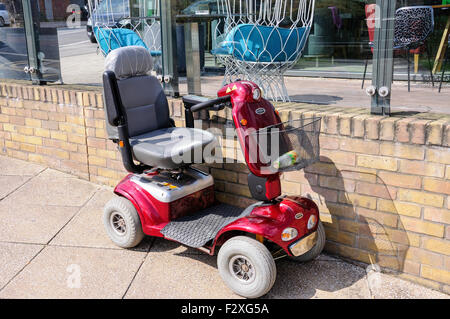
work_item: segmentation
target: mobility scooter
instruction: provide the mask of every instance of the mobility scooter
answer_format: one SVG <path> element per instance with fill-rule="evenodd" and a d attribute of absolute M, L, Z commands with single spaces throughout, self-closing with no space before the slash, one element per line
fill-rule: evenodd
<path fill-rule="evenodd" d="M 218 98 L 210 100 L 201 97 L 187 96 L 183 97 L 187 128 L 177 128 L 169 115 L 168 103 L 160 82 L 155 77 L 148 74 L 152 66 L 152 59 L 148 51 L 140 47 L 132 46 L 114 50 L 106 58 L 103 78 L 108 137 L 118 144 L 125 169 L 130 173 L 115 188 L 114 192 L 118 195 L 105 205 L 103 219 L 106 230 L 112 241 L 120 247 L 129 248 L 138 245 L 145 235 L 160 237 L 200 250 L 212 255 L 218 250 L 217 261 L 219 272 L 226 285 L 237 294 L 250 298 L 260 297 L 270 290 L 276 279 L 275 260 L 285 256 L 301 261 L 312 260 L 321 253 L 325 243 L 325 233 L 319 218 L 318 206 L 310 199 L 297 196 L 281 196 L 280 176 L 283 171 L 298 170 L 317 160 L 319 152 L 318 134 L 320 130 L 320 119 L 308 120 L 297 120 L 303 123 L 282 123 L 277 112 L 271 103 L 263 98 L 257 85 L 247 81 L 238 81 L 225 86 L 218 93 Z M 248 183 L 251 195 L 257 202 L 244 209 L 215 201 L 213 177 L 192 165 L 203 161 L 207 149 L 217 145 L 215 135 L 207 131 L 195 128 L 193 114 L 201 110 L 221 110 L 226 107 L 231 108 L 234 125 L 249 170 Z"/>

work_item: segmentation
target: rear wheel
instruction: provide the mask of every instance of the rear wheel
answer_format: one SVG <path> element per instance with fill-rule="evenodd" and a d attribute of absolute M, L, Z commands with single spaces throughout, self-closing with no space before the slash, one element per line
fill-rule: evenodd
<path fill-rule="evenodd" d="M 139 216 L 133 204 L 125 198 L 121 197 L 116 197 L 112 199 L 105 205 L 103 217 L 103 222 L 107 233 L 111 240 L 117 245 L 124 248 L 129 248 L 137 246 L 145 236 L 143 232 Z"/>
<path fill-rule="evenodd" d="M 319 224 L 317 230 L 317 241 L 313 248 L 304 254 L 299 256 L 291 256 L 290 258 L 295 261 L 304 262 L 312 260 L 319 256 L 323 249 L 325 245 L 326 239 L 325 231 L 322 222 L 319 221 Z"/>
<path fill-rule="evenodd" d="M 276 266 L 273 257 L 267 248 L 261 243 L 251 238 L 243 236 L 237 236 L 228 240 L 220 249 L 218 255 L 218 267 L 221 277 L 228 287 L 236 293 L 244 297 L 251 298 L 257 298 L 266 294 L 272 287 L 276 278 Z"/>

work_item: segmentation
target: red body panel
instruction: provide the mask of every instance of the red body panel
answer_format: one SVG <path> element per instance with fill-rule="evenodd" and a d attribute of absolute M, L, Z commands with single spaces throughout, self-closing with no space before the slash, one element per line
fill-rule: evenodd
<path fill-rule="evenodd" d="M 308 234 L 316 231 L 317 225 L 311 230 L 307 230 L 307 223 L 311 214 L 316 215 L 319 221 L 319 213 L 316 203 L 306 198 L 291 196 L 277 201 L 272 204 L 255 207 L 248 216 L 237 220 L 223 228 L 217 235 L 210 250 L 210 254 L 214 253 L 215 245 L 221 245 L 229 232 L 236 231 L 242 231 L 262 236 L 280 246 L 290 255 L 289 245 Z M 262 98 L 257 101 L 253 100 L 252 91 L 259 88 L 253 82 L 241 81 L 226 86 L 219 91 L 218 96 L 232 95 L 233 117 L 243 151 L 250 171 L 257 176 L 263 176 L 267 179 L 266 186 L 266 198 L 276 198 L 281 194 L 280 173 L 265 175 L 261 171 L 265 164 L 260 162 L 251 163 L 249 159 L 248 134 L 249 130 L 256 130 L 271 125 L 281 123 L 280 118 L 271 103 Z M 214 195 L 213 186 L 204 189 L 170 203 L 161 202 L 154 197 L 137 184 L 130 181 L 131 173 L 121 181 L 115 188 L 115 193 L 130 200 L 136 208 L 140 218 L 144 233 L 151 236 L 164 237 L 160 232 L 170 220 L 198 211 L 209 206 L 214 203 Z M 298 236 L 290 241 L 281 241 L 281 233 L 287 227 L 295 227 L 298 232 Z M 259 108 L 263 108 L 265 112 L 254 112 Z M 241 124 L 242 119 L 246 120 L 245 125 Z"/>
<path fill-rule="evenodd" d="M 222 245 L 221 239 L 227 232 L 236 231 L 242 231 L 262 236 L 267 239 L 275 243 L 285 250 L 288 255 L 292 255 L 288 248 L 290 244 L 303 237 L 317 230 L 317 225 L 309 231 L 307 228 L 307 223 L 311 214 L 316 215 L 319 219 L 319 212 L 316 204 L 312 201 L 306 198 L 290 196 L 275 204 L 267 206 L 255 207 L 249 216 L 239 219 L 223 228 L 217 235 L 213 246 L 211 250 L 212 255 L 217 244 Z M 298 236 L 294 239 L 290 241 L 281 241 L 281 233 L 287 227 L 295 227 L 298 231 Z M 299 220 L 295 216 L 300 213 L 303 215 Z"/>
<path fill-rule="evenodd" d="M 275 109 L 271 103 L 263 98 L 261 98 L 257 101 L 253 100 L 252 95 L 253 90 L 260 88 L 252 82 L 246 81 L 240 81 L 228 85 L 222 88 L 218 93 L 219 97 L 227 95 L 231 95 L 232 111 L 233 119 L 244 156 L 249 169 L 254 175 L 267 177 L 268 174 L 263 172 L 264 167 L 268 166 L 260 156 L 259 149 L 255 149 L 255 144 L 251 145 L 250 140 L 252 134 L 258 130 L 274 124 L 280 124 L 281 120 Z M 265 112 L 255 112 L 259 109 Z M 241 120 L 244 120 L 245 125 L 242 124 Z"/>

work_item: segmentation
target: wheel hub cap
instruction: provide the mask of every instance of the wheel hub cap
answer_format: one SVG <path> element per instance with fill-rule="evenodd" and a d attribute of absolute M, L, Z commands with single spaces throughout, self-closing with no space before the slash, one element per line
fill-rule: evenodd
<path fill-rule="evenodd" d="M 230 261 L 230 271 L 235 278 L 243 282 L 248 283 L 249 283 L 254 280 L 255 275 L 255 271 L 254 267 L 250 261 L 249 259 L 244 256 L 234 256 Z"/>
<path fill-rule="evenodd" d="M 111 215 L 111 223 L 115 232 L 121 235 L 125 234 L 126 230 L 126 224 L 125 220 L 122 215 L 118 214 L 119 213 L 115 213 Z"/>

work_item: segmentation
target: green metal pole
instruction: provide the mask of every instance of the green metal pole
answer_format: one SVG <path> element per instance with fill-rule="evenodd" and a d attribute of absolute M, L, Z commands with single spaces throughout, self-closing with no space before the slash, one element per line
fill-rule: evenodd
<path fill-rule="evenodd" d="M 176 25 L 176 21 L 175 0 L 160 0 L 161 27 L 162 47 L 163 80 L 163 84 L 166 94 L 176 97 L 179 96 L 178 73 L 177 66 L 177 48 Z"/>
<path fill-rule="evenodd" d="M 28 54 L 28 67 L 26 67 L 24 71 L 30 74 L 32 83 L 37 85 L 46 84 L 42 77 L 40 60 L 38 57 L 38 52 L 40 51 L 39 40 L 39 12 L 37 6 L 37 1 L 27 0 L 22 0 L 24 19 L 24 24 L 26 37 L 26 41 Z"/>
<path fill-rule="evenodd" d="M 397 1 L 393 0 L 377 0 L 376 4 L 375 35 L 374 42 L 373 69 L 372 76 L 372 85 L 375 89 L 375 93 L 372 95 L 371 102 L 371 114 L 390 115 L 391 87 L 393 77 L 393 50 L 394 28 L 395 6 Z"/>

